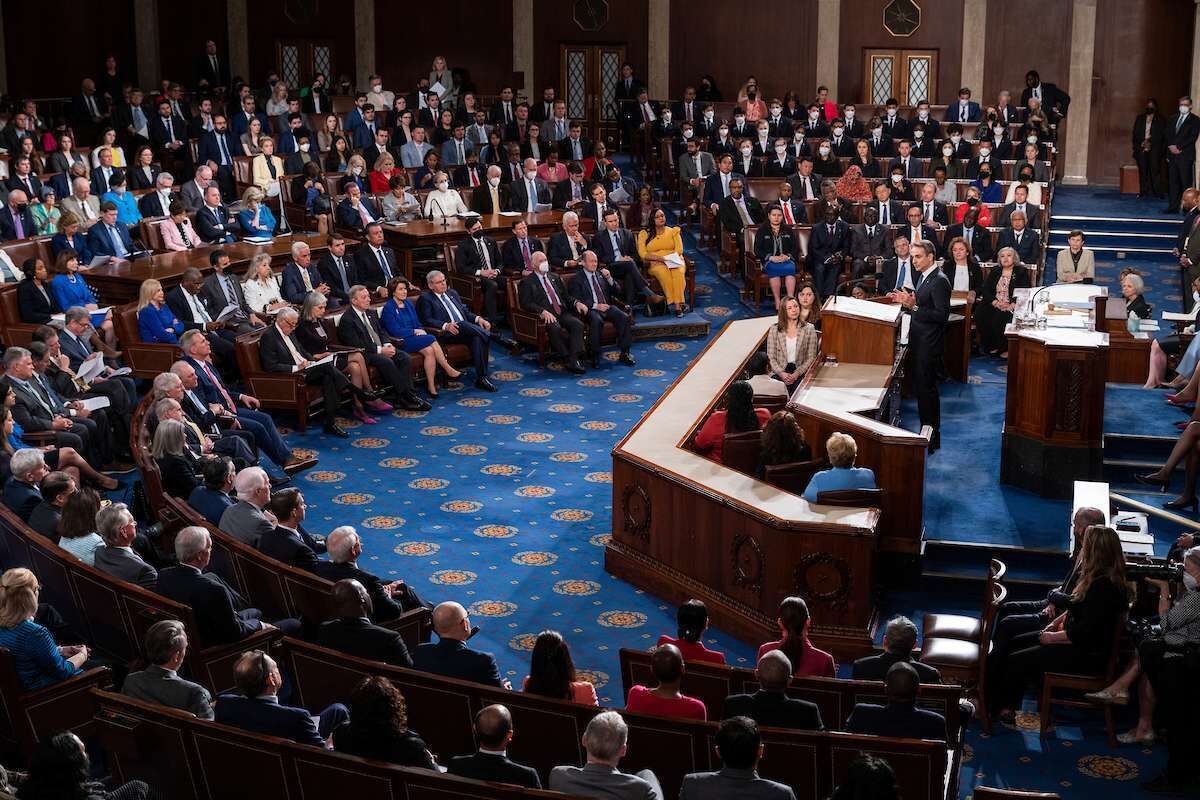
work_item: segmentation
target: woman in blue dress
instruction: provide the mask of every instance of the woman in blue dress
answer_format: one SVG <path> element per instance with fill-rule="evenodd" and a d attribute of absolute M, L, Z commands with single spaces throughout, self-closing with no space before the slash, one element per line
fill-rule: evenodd
<path fill-rule="evenodd" d="M 426 332 L 418 319 L 414 303 L 408 300 L 410 285 L 405 277 L 395 277 L 388 284 L 390 299 L 384 306 L 381 317 L 381 323 L 389 335 L 403 340 L 406 353 L 421 355 L 427 382 L 427 393 L 432 398 L 437 398 L 439 394 L 436 388 L 436 370 L 439 365 L 448 378 L 457 379 L 463 374 L 449 363 L 441 346 L 435 337 Z"/>
<path fill-rule="evenodd" d="M 767 224 L 760 227 L 757 233 L 755 243 L 755 254 L 768 278 L 777 311 L 781 303 L 781 283 L 785 283 L 786 292 L 782 296 L 787 298 L 794 295 L 796 284 L 796 249 L 797 239 L 791 227 L 783 225 L 783 210 L 777 205 L 770 208 L 767 214 Z"/>
<path fill-rule="evenodd" d="M 183 324 L 165 303 L 165 295 L 160 282 L 154 279 L 147 279 L 141 286 L 139 293 L 138 308 L 138 328 L 141 341 L 151 343 L 178 343 L 178 337 L 184 330 Z"/>
<path fill-rule="evenodd" d="M 58 226 L 59 233 L 55 234 L 51 240 L 51 246 L 52 256 L 56 259 L 61 251 L 68 249 L 74 250 L 76 258 L 83 267 L 90 264 L 92 255 L 85 236 L 80 231 L 80 221 L 77 215 L 70 211 L 66 211 L 59 219 Z"/>
<path fill-rule="evenodd" d="M 243 195 L 243 210 L 238 213 L 238 220 L 247 237 L 273 238 L 276 226 L 276 220 L 270 208 L 263 202 L 264 194 L 258 187 L 249 187 Z"/>
<path fill-rule="evenodd" d="M 65 311 L 77 306 L 94 312 L 99 309 L 97 298 L 84 280 L 80 272 L 82 267 L 73 249 L 67 248 L 59 252 L 56 259 L 56 275 L 51 281 L 51 289 L 60 307 Z M 111 308 L 97 330 L 104 341 L 109 347 L 115 347 L 116 340 Z"/>

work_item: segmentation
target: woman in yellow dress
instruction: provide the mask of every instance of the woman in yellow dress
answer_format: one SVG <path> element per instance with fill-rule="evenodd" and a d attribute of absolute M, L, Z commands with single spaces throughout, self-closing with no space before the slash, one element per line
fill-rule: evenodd
<path fill-rule="evenodd" d="M 682 317 L 689 309 L 684 301 L 686 284 L 685 275 L 686 266 L 682 263 L 676 267 L 670 267 L 666 262 L 667 257 L 673 255 L 678 257 L 681 262 L 683 258 L 683 246 L 679 227 L 667 226 L 665 213 L 661 208 L 654 211 L 651 226 L 639 232 L 637 240 L 638 253 L 651 275 L 655 277 L 661 286 L 670 311 L 674 312 L 676 317 Z"/>

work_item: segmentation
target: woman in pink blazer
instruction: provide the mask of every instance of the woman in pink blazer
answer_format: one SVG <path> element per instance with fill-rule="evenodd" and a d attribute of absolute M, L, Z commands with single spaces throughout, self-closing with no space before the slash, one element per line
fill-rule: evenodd
<path fill-rule="evenodd" d="M 180 202 L 174 200 L 169 207 L 170 216 L 158 223 L 165 249 L 169 251 L 185 251 L 193 249 L 200 244 L 200 240 L 195 232 L 184 208 Z"/>

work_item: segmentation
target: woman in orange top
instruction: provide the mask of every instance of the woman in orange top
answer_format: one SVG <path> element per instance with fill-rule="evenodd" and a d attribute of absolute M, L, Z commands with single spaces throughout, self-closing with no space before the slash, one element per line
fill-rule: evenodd
<path fill-rule="evenodd" d="M 753 389 L 748 381 L 735 381 L 730 387 L 726 396 L 726 410 L 716 411 L 709 417 L 695 437 L 695 444 L 699 453 L 718 463 L 723 463 L 722 459 L 723 439 L 726 434 L 760 430 L 770 418 L 770 410 L 763 408 L 753 408 Z"/>
<path fill-rule="evenodd" d="M 531 656 L 530 673 L 524 680 L 523 692 L 589 705 L 598 706 L 598 701 L 594 687 L 590 682 L 577 680 L 575 668 L 567 644 L 557 631 L 546 630 L 538 634 Z"/>

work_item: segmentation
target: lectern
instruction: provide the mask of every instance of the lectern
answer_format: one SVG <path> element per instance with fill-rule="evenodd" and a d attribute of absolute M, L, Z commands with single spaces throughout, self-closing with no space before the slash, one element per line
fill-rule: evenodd
<path fill-rule="evenodd" d="M 1102 473 L 1102 443 L 1105 383 L 1107 377 L 1108 333 L 1069 328 L 1019 329 L 1010 324 L 1006 334 L 1009 348 L 1006 407 L 1001 456 L 1001 481 L 1053 498 L 1071 498 L 1075 480 L 1100 480 Z"/>
<path fill-rule="evenodd" d="M 843 363 L 893 365 L 902 309 L 900 305 L 833 296 L 828 299 L 822 309 L 822 352 Z"/>

